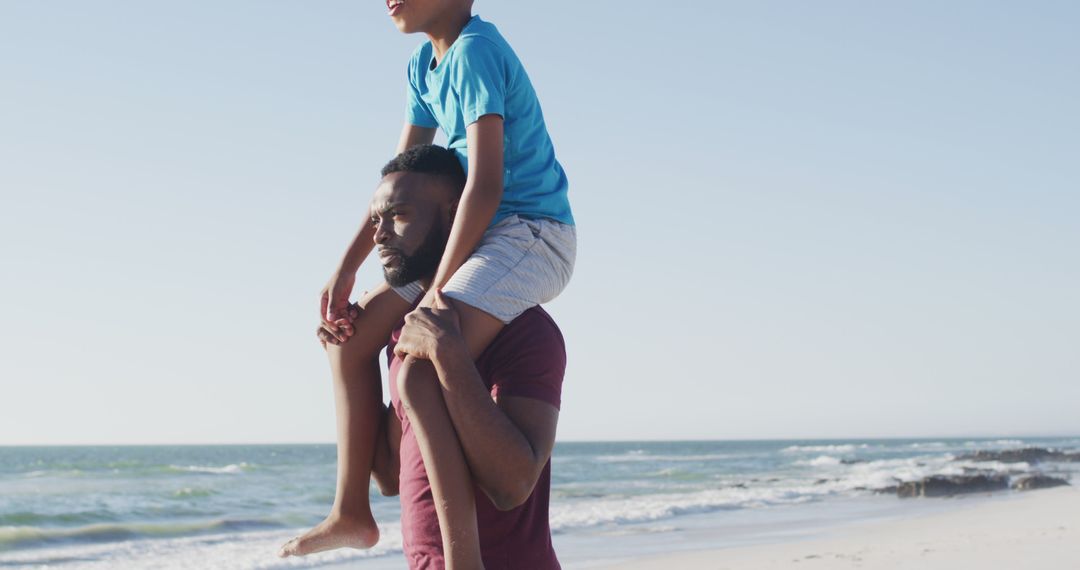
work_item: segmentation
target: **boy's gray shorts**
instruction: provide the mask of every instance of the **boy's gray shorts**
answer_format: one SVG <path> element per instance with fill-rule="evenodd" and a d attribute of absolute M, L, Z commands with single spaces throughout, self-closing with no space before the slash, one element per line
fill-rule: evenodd
<path fill-rule="evenodd" d="M 528 309 L 552 300 L 565 288 L 572 274 L 576 255 L 576 227 L 547 219 L 523 219 L 515 215 L 500 221 L 485 232 L 477 249 L 456 272 L 442 289 L 445 295 L 482 310 L 507 324 Z M 416 302 L 424 291 L 418 282 L 393 289 L 408 302 Z"/>

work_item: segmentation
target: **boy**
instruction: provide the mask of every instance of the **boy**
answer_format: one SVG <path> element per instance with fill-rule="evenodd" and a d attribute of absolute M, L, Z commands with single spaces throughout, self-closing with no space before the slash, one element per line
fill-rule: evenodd
<path fill-rule="evenodd" d="M 370 512 L 368 489 L 381 395 L 377 357 L 397 323 L 417 305 L 430 307 L 440 289 L 460 317 L 462 334 L 471 357 L 477 358 L 508 322 L 530 308 L 549 301 L 561 292 L 571 276 L 576 250 L 576 232 L 567 197 L 567 179 L 555 157 L 536 95 L 520 61 L 494 26 L 471 14 L 472 0 L 387 0 L 389 15 L 402 33 L 424 33 L 430 39 L 415 51 L 408 65 L 408 113 L 396 152 L 432 141 L 438 127 L 442 128 L 468 175 L 439 267 L 426 293 L 416 284 L 395 288 L 382 284 L 357 302 L 358 316 L 345 315 L 357 268 L 371 250 L 376 231 L 394 231 L 392 226 L 409 224 L 409 210 L 390 211 L 364 224 L 322 294 L 321 316 L 343 346 L 331 359 L 338 419 L 338 487 L 332 512 L 323 523 L 284 546 L 281 555 L 303 554 L 345 546 L 368 548 L 378 540 L 378 531 Z M 446 429 L 433 430 L 419 447 L 431 480 L 448 568 L 482 568 L 469 469 L 448 413 L 438 419 Z M 405 356 L 398 382 L 439 384 L 432 363 L 403 354 L 399 346 L 398 355 Z M 396 268 L 403 260 L 392 250 L 382 249 L 379 258 L 384 268 Z"/>

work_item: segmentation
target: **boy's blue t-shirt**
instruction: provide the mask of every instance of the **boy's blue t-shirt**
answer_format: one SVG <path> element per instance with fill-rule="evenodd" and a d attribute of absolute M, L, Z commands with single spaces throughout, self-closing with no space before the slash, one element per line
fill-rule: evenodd
<path fill-rule="evenodd" d="M 456 153 L 467 170 L 466 127 L 488 113 L 500 115 L 504 122 L 504 194 L 492 224 L 514 214 L 527 218 L 547 218 L 568 224 L 574 223 L 567 196 L 568 184 L 564 171 L 556 159 L 552 142 L 546 128 L 537 96 L 519 59 L 494 26 L 474 15 L 439 63 L 435 67 L 433 45 L 427 41 L 415 51 L 408 65 L 408 96 L 407 119 L 413 125 L 442 129 L 448 137 L 448 147 Z"/>

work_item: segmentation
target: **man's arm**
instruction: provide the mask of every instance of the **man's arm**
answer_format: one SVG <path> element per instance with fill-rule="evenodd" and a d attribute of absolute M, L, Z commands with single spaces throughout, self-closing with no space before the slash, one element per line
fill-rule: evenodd
<path fill-rule="evenodd" d="M 441 382 L 445 386 L 444 397 L 468 463 L 477 483 L 498 509 L 507 510 L 520 506 L 531 494 L 539 477 L 553 450 L 559 411 L 550 404 L 534 398 L 503 396 L 494 401 L 463 344 L 459 347 L 449 348 L 433 360 Z"/>
<path fill-rule="evenodd" d="M 559 411 L 550 404 L 536 399 L 521 397 L 500 397 L 495 402 L 478 372 L 460 332 L 457 314 L 440 292 L 435 292 L 434 307 L 420 307 L 408 316 L 397 347 L 417 358 L 432 360 L 439 378 L 446 406 L 474 480 L 499 509 L 511 509 L 525 501 L 531 493 L 553 449 Z"/>

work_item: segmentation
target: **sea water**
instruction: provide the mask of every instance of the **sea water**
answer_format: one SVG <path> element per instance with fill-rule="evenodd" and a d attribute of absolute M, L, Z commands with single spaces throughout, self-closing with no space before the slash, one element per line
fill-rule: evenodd
<path fill-rule="evenodd" d="M 381 568 L 402 568 L 399 500 L 372 492 L 372 507 L 383 538 L 371 551 L 337 551 L 300 559 L 276 559 L 277 546 L 323 519 L 334 498 L 336 457 L 333 445 L 239 445 L 231 446 L 0 447 L 0 568 L 270 568 L 339 566 Z M 1080 463 L 1010 464 L 956 460 L 973 451 L 1037 446 L 1077 451 L 1080 438 L 1033 438 L 1021 440 L 978 439 L 807 441 L 738 441 L 559 443 L 553 455 L 550 521 L 558 554 L 568 569 L 673 549 L 711 548 L 781 539 L 833 524 L 896 516 L 915 504 L 947 509 L 947 501 L 904 501 L 872 490 L 934 474 L 957 475 L 968 469 L 987 469 L 1015 475 L 1035 471 L 1071 478 L 1080 471 Z"/>

